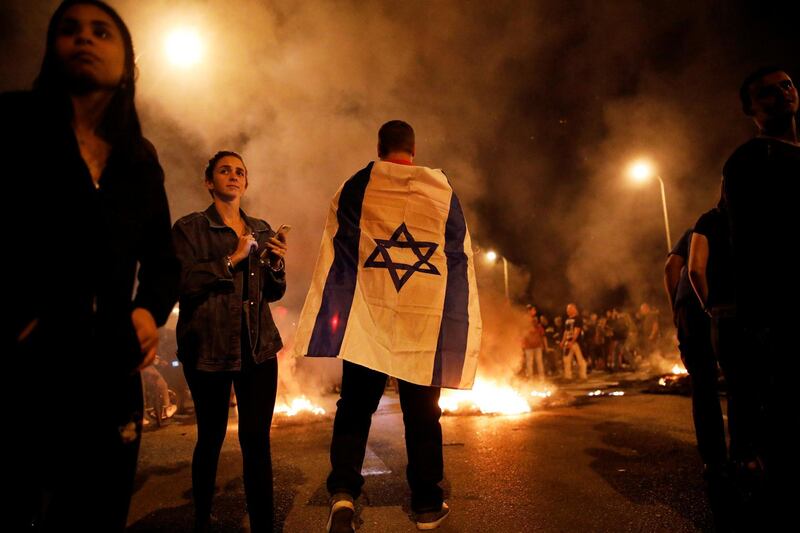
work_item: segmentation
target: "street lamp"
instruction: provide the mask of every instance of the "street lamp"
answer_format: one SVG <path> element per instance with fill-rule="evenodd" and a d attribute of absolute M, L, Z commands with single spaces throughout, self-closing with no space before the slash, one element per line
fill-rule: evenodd
<path fill-rule="evenodd" d="M 203 53 L 203 46 L 198 32 L 192 29 L 186 28 L 180 28 L 172 31 L 167 37 L 165 41 L 165 51 L 170 62 L 174 65 L 181 67 L 190 67 L 196 64 L 201 60 Z"/>
<path fill-rule="evenodd" d="M 495 263 L 499 256 L 503 260 L 504 281 L 504 288 L 506 301 L 510 303 L 509 287 L 508 264 L 507 260 L 505 257 L 498 254 L 494 251 L 490 249 L 485 255 L 486 260 L 491 263 Z"/>
<path fill-rule="evenodd" d="M 672 250 L 665 191 L 664 183 L 660 175 L 656 172 L 652 163 L 646 160 L 637 160 L 631 164 L 628 170 L 629 177 L 636 183 L 643 183 L 654 177 L 659 181 L 660 185 L 663 211 L 668 253 Z"/>

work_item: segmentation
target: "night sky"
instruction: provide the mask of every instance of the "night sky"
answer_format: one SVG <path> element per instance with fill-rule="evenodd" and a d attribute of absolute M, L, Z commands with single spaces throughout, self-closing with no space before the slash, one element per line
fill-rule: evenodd
<path fill-rule="evenodd" d="M 570 299 L 591 308 L 651 300 L 664 307 L 660 278 L 666 249 L 658 184 L 635 187 L 625 180 L 625 167 L 637 156 L 651 157 L 665 182 L 673 241 L 717 200 L 722 165 L 729 154 L 755 132 L 738 104 L 738 87 L 745 74 L 764 64 L 782 65 L 796 79 L 800 76 L 798 10 L 778 2 L 641 1 L 421 2 L 242 2 L 112 0 L 130 27 L 139 58 L 138 104 L 146 136 L 157 146 L 166 174 L 173 219 L 206 206 L 208 198 L 199 181 L 205 160 L 219 148 L 243 151 L 253 176 L 262 176 L 249 190 L 248 210 L 274 223 L 295 225 L 289 267 L 299 276 L 288 297 L 289 306 L 302 303 L 319 242 L 328 201 L 340 183 L 373 158 L 379 124 L 400 117 L 417 129 L 419 164 L 444 168 L 465 205 L 474 243 L 484 249 L 494 248 L 512 262 L 516 300 L 559 309 Z M 0 90 L 28 89 L 41 62 L 47 20 L 58 2 L 5 0 L 0 8 Z M 163 65 L 160 49 L 164 29 L 184 22 L 198 26 L 213 46 L 201 71 L 176 73 Z"/>

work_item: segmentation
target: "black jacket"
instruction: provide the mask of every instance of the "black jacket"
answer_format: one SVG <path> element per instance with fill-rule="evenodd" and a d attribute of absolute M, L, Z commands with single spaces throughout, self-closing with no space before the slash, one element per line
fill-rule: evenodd
<path fill-rule="evenodd" d="M 142 356 L 130 317 L 134 307 L 149 309 L 159 326 L 164 324 L 176 300 L 179 270 L 170 235 L 170 216 L 164 185 L 164 175 L 153 146 L 141 138 L 129 145 L 113 148 L 97 189 L 82 158 L 65 109 L 33 92 L 0 94 L 0 158 L 16 170 L 6 167 L 6 183 L 16 182 L 15 190 L 5 189 L 7 214 L 13 225 L 5 245 L 14 258 L 5 265 L 6 305 L 11 309 L 10 336 L 15 339 L 24 325 L 38 319 L 38 325 L 29 339 L 36 345 L 36 365 L 54 372 L 75 371 L 77 354 L 84 365 L 79 371 L 102 368 L 105 375 L 126 375 L 141 362 Z"/>
<path fill-rule="evenodd" d="M 258 242 L 257 250 L 230 272 L 225 259 L 236 249 L 238 238 L 234 230 L 224 224 L 213 203 L 206 211 L 189 214 L 176 222 L 173 228 L 174 243 L 181 263 L 180 311 L 177 329 L 178 356 L 183 364 L 204 371 L 240 371 L 242 364 L 242 334 L 248 334 L 253 358 L 257 364 L 275 356 L 282 347 L 282 341 L 273 320 L 268 303 L 282 298 L 286 290 L 285 271 L 273 271 L 268 260 L 259 259 L 267 238 L 275 234 L 265 221 L 247 216 L 242 210 L 241 215 Z M 244 283 L 247 283 L 248 299 L 243 303 Z"/>

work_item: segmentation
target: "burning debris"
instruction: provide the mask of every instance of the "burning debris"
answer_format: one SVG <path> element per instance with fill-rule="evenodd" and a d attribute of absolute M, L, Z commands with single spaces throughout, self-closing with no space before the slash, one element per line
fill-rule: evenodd
<path fill-rule="evenodd" d="M 660 377 L 658 381 L 659 386 L 664 387 L 680 386 L 689 378 L 687 369 L 681 364 L 675 364 L 672 368 L 670 374 L 666 374 Z"/>
<path fill-rule="evenodd" d="M 605 391 L 597 389 L 588 393 L 587 396 L 592 397 L 609 396 L 613 397 L 617 397 L 624 396 L 626 392 L 617 390 L 613 391 Z"/>
<path fill-rule="evenodd" d="M 312 415 L 326 415 L 326 410 L 325 409 L 312 403 L 305 395 L 302 395 L 293 399 L 289 402 L 276 403 L 274 411 L 275 415 L 281 415 L 289 417 L 293 417 L 299 414 Z"/>
<path fill-rule="evenodd" d="M 676 363 L 671 367 L 671 371 L 658 377 L 657 381 L 644 392 L 670 394 L 691 395 L 691 379 L 685 367 L 681 363 Z"/>
<path fill-rule="evenodd" d="M 445 415 L 473 415 L 477 414 L 488 415 L 514 415 L 530 413 L 534 407 L 553 396 L 553 390 L 527 390 L 523 387 L 516 388 L 511 385 L 501 383 L 478 377 L 472 390 L 443 390 L 439 401 L 439 405 Z"/>
<path fill-rule="evenodd" d="M 478 377 L 472 390 L 443 390 L 439 402 L 439 404 L 445 414 L 497 414 L 510 415 L 527 413 L 531 411 L 531 407 L 525 397 L 510 386 L 494 383 Z"/>
<path fill-rule="evenodd" d="M 683 365 L 679 364 L 675 364 L 672 369 L 672 374 L 677 375 L 684 375 L 688 374 L 688 371 Z"/>

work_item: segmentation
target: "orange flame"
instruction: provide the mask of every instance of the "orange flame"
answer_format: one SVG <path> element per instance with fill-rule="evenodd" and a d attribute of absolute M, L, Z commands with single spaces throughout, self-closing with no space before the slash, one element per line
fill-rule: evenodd
<path fill-rule="evenodd" d="M 481 378 L 477 378 L 472 390 L 443 390 L 439 401 L 439 405 L 443 412 L 450 413 L 469 411 L 478 411 L 483 414 L 496 414 L 511 415 L 531 412 L 531 407 L 525 397 L 510 386 L 496 383 Z"/>
<path fill-rule="evenodd" d="M 309 413 L 315 415 L 323 415 L 327 412 L 322 408 L 313 404 L 304 394 L 291 400 L 291 402 L 285 403 L 284 402 L 276 404 L 274 412 L 278 414 L 282 414 L 286 416 L 294 416 L 300 413 Z"/>
<path fill-rule="evenodd" d="M 672 368 L 672 373 L 676 375 L 681 375 L 688 374 L 687 370 L 684 366 L 679 364 L 675 364 Z"/>

